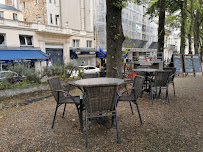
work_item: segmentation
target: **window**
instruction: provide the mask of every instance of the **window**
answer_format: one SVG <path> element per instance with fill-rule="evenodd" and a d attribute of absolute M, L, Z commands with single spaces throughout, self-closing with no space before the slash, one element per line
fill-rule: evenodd
<path fill-rule="evenodd" d="M 2 11 L 0 11 L 0 18 L 3 19 L 4 17 L 4 12 Z"/>
<path fill-rule="evenodd" d="M 1 34 L 0 32 L 0 46 L 5 45 L 5 34 Z"/>
<path fill-rule="evenodd" d="M 56 15 L 55 17 L 56 21 L 56 25 L 59 25 L 58 20 L 59 22 L 59 15 Z"/>
<path fill-rule="evenodd" d="M 39 3 L 38 2 L 38 0 L 35 0 L 35 4 Z"/>
<path fill-rule="evenodd" d="M 26 2 L 23 2 L 23 7 L 26 8 Z"/>
<path fill-rule="evenodd" d="M 92 47 L 92 41 L 87 40 L 87 47 Z"/>
<path fill-rule="evenodd" d="M 51 13 L 50 16 L 50 23 L 53 24 L 52 15 Z"/>
<path fill-rule="evenodd" d="M 79 47 L 79 40 L 73 40 L 73 47 Z"/>
<path fill-rule="evenodd" d="M 32 36 L 20 35 L 19 37 L 20 41 L 20 45 L 23 46 L 32 46 Z"/>
<path fill-rule="evenodd" d="M 16 13 L 13 13 L 13 20 L 18 20 L 18 17 Z"/>
<path fill-rule="evenodd" d="M 36 22 L 39 23 L 41 23 L 41 17 L 36 16 L 38 17 L 36 17 Z"/>

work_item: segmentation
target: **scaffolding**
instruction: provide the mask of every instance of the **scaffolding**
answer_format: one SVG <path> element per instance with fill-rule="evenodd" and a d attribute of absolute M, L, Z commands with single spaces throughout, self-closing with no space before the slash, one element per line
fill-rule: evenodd
<path fill-rule="evenodd" d="M 147 49 L 150 45 L 152 42 L 156 42 L 158 38 L 157 33 L 157 24 L 151 21 L 147 15 L 145 15 L 146 7 L 148 6 L 142 5 L 137 5 L 133 3 L 128 3 L 128 6 L 122 10 L 122 24 L 124 35 L 130 37 L 131 39 L 135 39 L 147 41 L 147 42 L 143 49 Z M 94 25 L 96 41 L 96 45 L 101 47 L 102 49 L 106 51 L 106 0 L 95 0 L 94 3 L 95 8 L 94 17 Z"/>

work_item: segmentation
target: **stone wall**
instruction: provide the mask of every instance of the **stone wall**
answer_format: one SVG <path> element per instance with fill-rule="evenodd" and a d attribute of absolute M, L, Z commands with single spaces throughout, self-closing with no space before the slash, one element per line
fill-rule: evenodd
<path fill-rule="evenodd" d="M 19 9 L 23 12 L 24 16 L 24 21 L 35 23 L 37 23 L 37 17 L 40 17 L 41 18 L 40 21 L 41 24 L 47 24 L 47 13 L 46 4 L 46 0 L 38 0 L 38 2 L 36 5 L 35 0 L 21 0 L 19 5 Z M 6 3 L 4 4 L 8 5 L 13 6 L 12 1 L 13 0 L 6 0 Z M 25 6 L 24 8 L 24 4 L 25 2 Z"/>

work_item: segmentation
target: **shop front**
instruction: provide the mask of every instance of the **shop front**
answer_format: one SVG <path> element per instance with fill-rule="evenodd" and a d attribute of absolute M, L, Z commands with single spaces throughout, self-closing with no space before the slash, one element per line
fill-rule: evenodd
<path fill-rule="evenodd" d="M 25 64 L 32 68 L 39 69 L 42 67 L 36 67 L 41 65 L 41 62 L 45 62 L 48 61 L 48 55 L 40 50 L 40 48 L 0 48 L 0 69 L 1 71 L 5 70 L 9 70 L 10 68 L 10 66 L 12 66 L 18 63 L 18 64 L 21 63 Z"/>

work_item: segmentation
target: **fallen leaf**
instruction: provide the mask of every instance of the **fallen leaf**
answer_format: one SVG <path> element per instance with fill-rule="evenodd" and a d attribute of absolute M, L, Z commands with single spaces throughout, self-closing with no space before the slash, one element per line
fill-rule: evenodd
<path fill-rule="evenodd" d="M 4 117 L 2 116 L 0 116 L 0 119 Z"/>
<path fill-rule="evenodd" d="M 184 148 L 180 148 L 179 150 L 184 151 L 185 149 Z"/>
<path fill-rule="evenodd" d="M 197 135 L 201 135 L 201 133 L 199 132 L 197 132 Z"/>
<path fill-rule="evenodd" d="M 135 144 L 136 141 L 134 140 L 130 141 L 133 143 L 131 144 Z"/>

